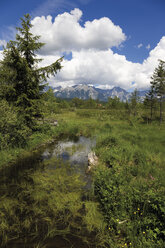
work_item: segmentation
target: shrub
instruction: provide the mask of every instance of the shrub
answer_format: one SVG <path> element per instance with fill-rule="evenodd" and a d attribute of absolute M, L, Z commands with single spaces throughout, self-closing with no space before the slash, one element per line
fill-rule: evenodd
<path fill-rule="evenodd" d="M 21 122 L 21 120 L 18 120 L 17 111 L 17 109 L 10 106 L 9 105 L 6 100 L 2 100 L 0 103 L 0 117 L 1 115 L 0 124 L 0 149 L 5 149 L 9 147 L 20 146 L 24 146 L 26 143 L 27 136 L 29 135 L 30 129 Z"/>

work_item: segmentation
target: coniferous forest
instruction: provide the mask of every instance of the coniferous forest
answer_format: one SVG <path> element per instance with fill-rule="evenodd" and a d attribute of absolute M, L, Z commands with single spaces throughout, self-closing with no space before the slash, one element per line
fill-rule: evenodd
<path fill-rule="evenodd" d="M 34 36 L 31 32 L 31 18 L 28 13 L 21 20 L 21 26 L 17 28 L 17 33 L 14 41 L 10 41 L 4 49 L 3 58 L 0 62 L 0 214 L 0 247 L 13 248 L 23 247 L 32 248 L 62 248 L 66 247 L 99 248 L 105 247 L 114 248 L 124 247 L 141 248 L 165 248 L 165 111 L 165 62 L 160 59 L 158 67 L 153 71 L 150 83 L 150 88 L 143 102 L 140 102 L 137 89 L 132 94 L 129 102 L 121 102 L 117 97 L 109 98 L 107 102 L 102 102 L 93 99 L 83 100 L 76 98 L 70 100 L 58 99 L 51 88 L 45 89 L 49 82 L 49 76 L 55 76 L 62 68 L 63 57 L 46 67 L 40 67 L 37 52 L 45 45 L 39 41 L 40 36 Z M 89 161 L 92 155 L 93 162 Z"/>

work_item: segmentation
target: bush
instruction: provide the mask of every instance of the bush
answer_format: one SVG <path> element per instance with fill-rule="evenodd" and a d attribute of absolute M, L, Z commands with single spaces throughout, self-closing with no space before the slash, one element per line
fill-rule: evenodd
<path fill-rule="evenodd" d="M 27 136 L 29 135 L 30 129 L 21 122 L 21 120 L 18 120 L 17 113 L 17 109 L 10 106 L 9 105 L 6 100 L 2 100 L 0 103 L 0 117 L 1 115 L 0 124 L 0 148 L 1 150 L 4 149 L 11 147 L 18 146 L 24 146 L 26 143 Z"/>

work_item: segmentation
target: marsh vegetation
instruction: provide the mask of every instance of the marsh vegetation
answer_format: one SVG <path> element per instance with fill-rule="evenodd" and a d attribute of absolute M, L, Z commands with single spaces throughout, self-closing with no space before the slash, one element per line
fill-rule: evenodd
<path fill-rule="evenodd" d="M 84 109 L 81 118 L 77 110 L 69 112 L 64 110 L 55 115 L 59 125 L 55 127 L 50 126 L 47 136 L 52 139 L 52 133 L 56 140 L 66 138 L 70 140 L 83 136 L 96 138 L 96 146 L 92 148 L 99 158 L 99 164 L 91 174 L 92 184 L 90 188 L 84 187 L 85 182 L 82 176 L 82 170 L 75 170 L 74 166 L 79 166 L 77 161 L 73 167 L 70 162 L 61 160 L 54 143 L 39 147 L 32 152 L 28 151 L 29 145 L 23 150 L 16 148 L 17 154 L 17 159 L 12 160 L 8 166 L 2 166 L 1 173 L 1 205 L 0 209 L 1 215 L 1 247 L 19 247 L 18 244 L 27 247 L 61 247 L 103 247 L 164 247 L 165 199 L 164 170 L 165 159 L 164 150 L 165 127 L 156 123 L 148 125 L 136 120 L 119 120 L 105 110 L 93 110 L 90 118 L 85 114 L 90 112 Z M 72 157 L 75 152 L 81 153 L 83 148 L 81 142 L 69 145 L 70 141 L 63 141 L 58 144 L 66 144 L 65 149 Z M 29 139 L 29 144 L 35 144 L 42 140 L 42 133 L 38 132 Z M 49 154 L 56 154 L 56 157 Z M 11 150 L 7 150 L 10 155 Z M 87 160 L 83 168 L 87 165 Z"/>

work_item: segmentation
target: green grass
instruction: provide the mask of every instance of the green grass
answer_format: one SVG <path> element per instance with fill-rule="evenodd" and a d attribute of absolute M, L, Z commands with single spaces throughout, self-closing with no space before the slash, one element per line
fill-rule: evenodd
<path fill-rule="evenodd" d="M 7 184 L 2 184 L 1 191 L 6 193 L 1 197 L 0 216 L 1 243 L 4 244 L 13 239 L 20 239 L 24 243 L 28 242 L 29 238 L 37 246 L 40 242 L 40 247 L 45 244 L 47 239 L 52 238 L 58 235 L 68 239 L 70 235 L 74 235 L 82 240 L 83 243 L 90 247 L 107 247 L 116 248 L 120 247 L 147 248 L 161 248 L 165 246 L 165 197 L 165 158 L 164 154 L 165 136 L 165 126 L 155 123 L 147 125 L 142 122 L 141 119 L 128 118 L 124 119 L 124 114 L 118 116 L 121 111 L 115 113 L 105 110 L 88 110 L 83 109 L 69 112 L 64 110 L 57 114 L 50 117 L 58 120 L 59 125 L 55 127 L 50 127 L 45 124 L 40 131 L 33 133 L 29 138 L 27 145 L 24 149 L 20 148 L 11 149 L 0 153 L 0 165 L 5 172 L 5 167 L 10 167 L 11 162 L 19 159 L 20 157 L 27 158 L 37 153 L 42 145 L 54 139 L 68 138 L 73 139 L 82 135 L 88 137 L 92 136 L 96 137 L 96 145 L 95 150 L 96 154 L 99 158 L 99 165 L 92 174 L 93 178 L 93 184 L 91 192 L 82 192 L 82 183 L 78 175 L 70 173 L 67 165 L 62 165 L 56 160 L 47 162 L 46 167 L 51 163 L 56 163 L 58 168 L 54 171 L 45 171 L 43 174 L 43 164 L 40 165 L 36 168 L 30 167 L 31 172 L 22 164 L 20 170 L 16 170 L 17 176 L 9 179 Z"/>

